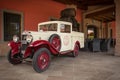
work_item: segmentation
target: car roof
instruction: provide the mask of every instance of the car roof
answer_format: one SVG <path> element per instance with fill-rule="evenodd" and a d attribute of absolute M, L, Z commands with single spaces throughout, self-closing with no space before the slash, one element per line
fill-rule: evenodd
<path fill-rule="evenodd" d="M 45 22 L 42 22 L 37 25 L 41 25 L 53 23 L 62 24 L 67 24 L 72 25 L 72 23 L 71 22 L 61 21 L 49 21 Z"/>

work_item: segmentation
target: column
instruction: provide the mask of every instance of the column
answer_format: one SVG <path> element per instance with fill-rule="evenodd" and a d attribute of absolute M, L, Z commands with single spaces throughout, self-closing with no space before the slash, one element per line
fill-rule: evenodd
<path fill-rule="evenodd" d="M 120 56 L 120 0 L 113 0 L 115 1 L 116 11 L 116 40 L 115 53 L 116 56 Z"/>

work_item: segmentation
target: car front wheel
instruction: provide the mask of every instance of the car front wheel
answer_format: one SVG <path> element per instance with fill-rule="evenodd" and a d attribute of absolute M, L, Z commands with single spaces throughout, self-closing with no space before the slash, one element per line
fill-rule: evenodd
<path fill-rule="evenodd" d="M 33 59 L 33 64 L 32 64 L 35 71 L 39 73 L 45 71 L 47 68 L 48 70 L 48 68 L 50 64 L 51 58 L 50 51 L 46 48 L 41 48 L 34 54 Z"/>
<path fill-rule="evenodd" d="M 15 65 L 18 64 L 22 63 L 22 57 L 19 52 L 17 55 L 16 53 L 13 57 L 11 51 L 11 49 L 8 53 L 7 58 L 10 63 Z"/>

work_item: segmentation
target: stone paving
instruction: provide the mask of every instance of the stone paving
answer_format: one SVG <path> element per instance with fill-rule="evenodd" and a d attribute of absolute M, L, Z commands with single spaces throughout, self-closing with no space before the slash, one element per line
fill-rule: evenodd
<path fill-rule="evenodd" d="M 32 67 L 32 63 L 28 62 L 24 62 L 21 64 L 17 65 L 13 65 L 9 63 L 8 62 L 6 58 L 7 57 L 0 57 L 0 80 L 120 80 L 120 57 L 114 56 L 111 53 L 107 52 L 94 52 L 96 53 L 90 52 L 83 52 L 81 51 L 78 57 L 75 58 L 68 56 L 53 57 L 51 63 L 50 67 L 44 72 L 40 73 L 35 72 Z"/>

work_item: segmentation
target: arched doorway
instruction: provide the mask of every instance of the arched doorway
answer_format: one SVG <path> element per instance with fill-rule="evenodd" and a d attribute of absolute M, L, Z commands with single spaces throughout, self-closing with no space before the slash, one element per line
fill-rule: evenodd
<path fill-rule="evenodd" d="M 94 25 L 88 25 L 87 28 L 87 38 L 90 39 L 98 38 L 98 28 Z"/>

